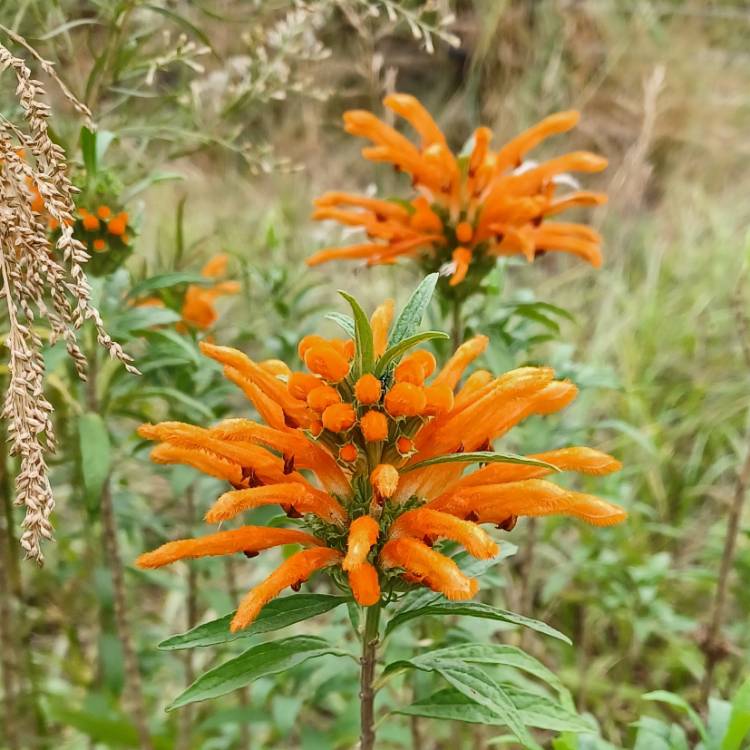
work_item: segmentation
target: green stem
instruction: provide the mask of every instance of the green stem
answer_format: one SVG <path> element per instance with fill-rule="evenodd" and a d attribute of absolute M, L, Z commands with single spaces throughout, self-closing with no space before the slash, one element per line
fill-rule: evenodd
<path fill-rule="evenodd" d="M 360 660 L 361 669 L 360 674 L 360 693 L 361 717 L 360 750 L 373 750 L 375 742 L 374 701 L 376 691 L 373 683 L 377 657 L 377 650 L 379 643 L 379 630 L 381 606 L 380 602 L 368 608 L 362 640 L 362 656 Z"/>

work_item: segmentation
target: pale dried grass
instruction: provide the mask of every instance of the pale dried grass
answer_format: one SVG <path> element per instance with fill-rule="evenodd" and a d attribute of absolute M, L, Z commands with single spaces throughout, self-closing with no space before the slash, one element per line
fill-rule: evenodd
<path fill-rule="evenodd" d="M 26 507 L 21 544 L 28 558 L 43 563 L 42 541 L 52 539 L 51 513 L 55 505 L 45 455 L 55 450 L 55 437 L 52 419 L 53 408 L 44 393 L 43 334 L 39 322 L 47 322 L 50 344 L 62 339 L 80 377 L 85 379 L 86 361 L 77 340 L 77 332 L 88 319 L 95 325 L 98 343 L 131 372 L 138 373 L 130 358 L 106 332 L 100 314 L 91 301 L 91 289 L 82 266 L 89 259 L 82 243 L 73 237 L 74 188 L 69 180 L 64 150 L 51 140 L 48 131 L 49 106 L 42 101 L 45 94 L 42 84 L 33 78 L 27 64 L 0 43 L 0 73 L 11 70 L 16 78 L 16 94 L 22 116 L 17 124 L 0 115 L 0 296 L 5 301 L 9 331 L 7 339 L 10 378 L 0 417 L 7 420 L 11 454 L 19 457 L 20 469 L 16 479 L 15 504 Z M 89 120 L 90 113 L 60 81 L 50 63 L 41 59 L 24 40 L 1 26 L 0 30 L 29 52 L 45 72 L 58 84 L 67 100 Z M 43 200 L 46 214 L 60 226 L 56 243 L 51 241 L 46 218 L 32 210 L 30 186 L 35 186 Z"/>

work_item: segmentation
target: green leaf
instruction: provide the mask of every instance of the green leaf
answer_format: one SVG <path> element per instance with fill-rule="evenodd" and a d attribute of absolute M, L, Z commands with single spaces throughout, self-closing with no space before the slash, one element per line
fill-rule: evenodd
<path fill-rule="evenodd" d="M 402 468 L 401 474 L 432 465 L 450 463 L 504 463 L 528 465 L 549 469 L 555 472 L 560 472 L 557 467 L 547 462 L 511 453 L 499 453 L 491 451 L 478 451 L 474 452 L 447 454 L 430 458 Z"/>
<path fill-rule="evenodd" d="M 159 397 L 163 398 L 174 405 L 175 402 L 180 403 L 189 410 L 208 419 L 213 420 L 215 416 L 213 411 L 201 400 L 194 398 L 183 392 L 175 388 L 165 387 L 152 387 L 150 388 L 140 388 L 133 393 L 130 397 L 133 401 L 146 398 Z"/>
<path fill-rule="evenodd" d="M 412 619 L 424 616 L 443 616 L 460 615 L 505 622 L 528 628 L 570 644 L 570 639 L 562 633 L 543 622 L 508 611 L 499 609 L 480 602 L 447 602 L 438 602 L 422 607 L 401 612 L 392 618 L 386 625 L 385 635 L 389 634 L 398 627 Z"/>
<path fill-rule="evenodd" d="M 347 597 L 322 594 L 306 593 L 282 597 L 271 601 L 262 610 L 251 626 L 235 633 L 230 632 L 229 625 L 234 613 L 198 626 L 184 633 L 173 636 L 161 642 L 158 647 L 163 650 L 174 650 L 198 647 L 204 647 L 250 637 L 263 633 L 274 631 L 329 611 L 348 601 Z"/>
<path fill-rule="evenodd" d="M 170 308 L 151 306 L 144 306 L 126 310 L 112 320 L 111 327 L 115 338 L 125 338 L 138 331 L 146 331 L 156 326 L 167 325 L 181 321 L 181 315 Z"/>
<path fill-rule="evenodd" d="M 288 670 L 310 659 L 326 655 L 349 656 L 347 652 L 337 648 L 321 638 L 306 636 L 296 636 L 252 647 L 238 656 L 203 674 L 190 686 L 174 700 L 166 710 L 170 711 L 192 703 L 217 697 L 250 684 L 260 678 Z"/>
<path fill-rule="evenodd" d="M 335 312 L 325 314 L 325 318 L 334 322 L 344 330 L 351 339 L 356 339 L 356 332 L 354 320 L 349 316 Z"/>
<path fill-rule="evenodd" d="M 361 375 L 372 371 L 374 364 L 374 352 L 373 335 L 369 320 L 356 299 L 340 289 L 339 293 L 351 306 L 354 318 L 356 351 L 354 369 L 354 380 L 358 379 Z"/>
<path fill-rule="evenodd" d="M 721 750 L 739 750 L 742 742 L 750 730 L 750 677 L 739 688 L 732 701 L 729 725 L 721 746 Z"/>
<path fill-rule="evenodd" d="M 414 335 L 421 323 L 424 313 L 430 302 L 439 277 L 439 273 L 433 273 L 424 278 L 412 294 L 397 319 L 391 332 L 388 343 L 389 348 Z"/>
<path fill-rule="evenodd" d="M 413 658 L 411 662 L 418 662 L 424 659 L 462 661 L 460 662 L 511 667 L 524 671 L 545 682 L 552 687 L 562 696 L 568 697 L 569 693 L 557 676 L 542 663 L 518 647 L 502 644 L 486 644 L 464 643 L 433 650 Z"/>
<path fill-rule="evenodd" d="M 96 413 L 87 413 L 80 416 L 78 420 L 79 441 L 81 460 L 81 467 L 86 504 L 91 509 L 98 507 L 101 493 L 110 471 L 111 461 L 111 451 L 109 435 L 105 424 L 101 416 Z"/>
<path fill-rule="evenodd" d="M 84 126 L 80 130 L 80 146 L 85 168 L 89 177 L 95 177 L 97 170 L 97 138 L 96 133 Z"/>
<path fill-rule="evenodd" d="M 474 702 L 457 690 L 449 687 L 407 707 L 394 710 L 399 714 L 420 716 L 444 720 L 451 720 L 498 726 L 504 726 L 505 722 L 485 707 Z M 505 684 L 504 689 L 518 710 L 525 726 L 554 731 L 591 732 L 592 728 L 586 720 L 549 699 Z"/>
<path fill-rule="evenodd" d="M 456 690 L 474 703 L 483 707 L 509 728 L 524 746 L 533 750 L 542 750 L 527 730 L 520 713 L 513 703 L 506 690 L 489 675 L 476 665 L 439 660 L 432 662 L 425 660 L 413 665 L 423 671 L 433 671 L 438 673 Z"/>
<path fill-rule="evenodd" d="M 148 278 L 132 287 L 128 293 L 128 297 L 135 299 L 149 292 L 162 289 L 169 288 L 183 284 L 199 284 L 206 285 L 213 282 L 200 274 L 196 272 L 184 271 L 177 271 L 158 275 Z"/>
<path fill-rule="evenodd" d="M 436 331 L 428 331 L 421 333 L 415 334 L 388 348 L 380 358 L 377 363 L 374 374 L 379 377 L 383 374 L 390 365 L 400 359 L 404 353 L 413 347 L 425 341 L 436 339 L 450 339 L 447 333 Z"/>
<path fill-rule="evenodd" d="M 529 310 L 538 311 L 542 311 L 565 318 L 574 323 L 575 317 L 567 310 L 559 306 L 546 302 L 537 301 L 532 303 L 526 303 L 522 302 L 516 303 L 510 303 L 503 305 L 504 308 L 519 311 L 525 311 Z"/>
<path fill-rule="evenodd" d="M 681 710 L 686 713 L 704 741 L 704 743 L 707 739 L 707 733 L 705 725 L 700 717 L 684 698 L 671 692 L 663 690 L 656 690 L 643 695 L 645 700 L 665 703 Z"/>

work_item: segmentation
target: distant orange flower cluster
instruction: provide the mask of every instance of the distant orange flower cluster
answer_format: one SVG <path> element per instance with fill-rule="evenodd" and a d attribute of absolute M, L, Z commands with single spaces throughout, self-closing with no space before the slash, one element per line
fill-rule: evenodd
<path fill-rule="evenodd" d="M 79 230 L 77 236 L 82 239 L 90 250 L 97 253 L 102 253 L 111 248 L 113 244 L 129 246 L 130 242 L 131 232 L 128 213 L 124 211 L 114 213 L 109 206 L 101 204 L 92 212 L 83 207 L 78 208 L 79 219 L 77 223 Z"/>
<path fill-rule="evenodd" d="M 202 269 L 201 273 L 205 278 L 216 280 L 212 286 L 205 286 L 194 284 L 188 286 L 183 303 L 181 313 L 184 323 L 202 330 L 210 328 L 219 317 L 214 304 L 217 297 L 236 294 L 240 291 L 240 284 L 235 281 L 219 281 L 227 274 L 228 258 L 227 254 L 218 254 L 206 263 Z"/>
<path fill-rule="evenodd" d="M 201 270 L 201 275 L 208 280 L 216 280 L 213 285 L 190 284 L 186 289 L 180 312 L 182 318 L 178 325 L 178 330 L 184 331 L 191 327 L 201 330 L 208 330 L 218 319 L 218 313 L 215 306 L 216 299 L 221 296 L 237 294 L 240 290 L 240 285 L 237 281 L 219 279 L 226 276 L 229 258 L 226 254 L 218 254 L 209 260 Z M 161 298 L 153 296 L 139 300 L 135 305 L 141 307 L 164 307 L 165 303 Z"/>
<path fill-rule="evenodd" d="M 329 192 L 317 199 L 313 217 L 363 229 L 368 239 L 364 243 L 321 250 L 308 259 L 310 266 L 337 259 L 364 259 L 370 264 L 391 263 L 402 257 L 421 257 L 426 268 L 451 274 L 451 286 L 464 280 L 475 262 L 519 253 L 530 261 L 547 251 L 570 252 L 598 267 L 601 263 L 601 235 L 590 227 L 579 223 L 551 222 L 547 219 L 571 208 L 606 203 L 605 194 L 575 189 L 558 196 L 561 186 L 575 183 L 569 172 L 598 172 L 606 167 L 606 159 L 589 152 L 575 152 L 540 163 L 525 160 L 528 152 L 548 137 L 572 129 L 580 118 L 576 111 L 561 112 L 546 118 L 495 151 L 490 148 L 491 132 L 487 127 L 476 128 L 468 154 L 456 155 L 447 145 L 446 138 L 423 105 L 414 96 L 395 94 L 385 97 L 384 104 L 411 125 L 421 139 L 417 145 L 370 112 L 356 109 L 343 114 L 346 132 L 370 140 L 373 145 L 363 149 L 362 156 L 372 161 L 389 163 L 411 177 L 415 195 L 406 201 L 374 198 L 343 192 Z"/>
<path fill-rule="evenodd" d="M 320 568 L 342 571 L 333 577 L 363 606 L 373 606 L 388 592 L 422 585 L 453 599 L 469 599 L 479 585 L 436 545 L 444 538 L 458 543 L 476 558 L 492 558 L 499 548 L 482 523 L 510 529 L 518 516 L 571 515 L 600 526 L 624 520 L 624 510 L 595 497 L 563 488 L 545 479 L 557 470 L 603 475 L 621 467 L 614 458 L 586 447 L 570 447 L 535 454 L 518 463 L 491 460 L 493 443 L 526 417 L 556 412 L 571 403 L 578 390 L 571 382 L 555 380 L 551 368 L 526 366 L 497 377 L 481 368 L 464 378 L 467 368 L 484 351 L 488 340 L 480 335 L 461 345 L 441 368 L 429 351 L 394 352 L 391 339 L 392 302 L 385 302 L 371 316 L 368 336 L 339 339 L 306 336 L 297 349 L 306 369 L 294 372 L 277 359 L 256 363 L 240 351 L 203 342 L 202 352 L 223 365 L 225 376 L 242 389 L 265 423 L 233 418 L 208 428 L 177 422 L 142 425 L 140 436 L 157 442 L 151 458 L 161 464 L 187 464 L 230 485 L 206 513 L 208 523 L 223 523 L 259 506 L 280 505 L 296 528 L 275 528 L 247 525 L 197 538 L 171 542 L 138 558 L 138 566 L 152 569 L 186 558 L 242 553 L 251 558 L 267 548 L 291 544 L 303 546 L 243 598 L 231 626 L 233 631 L 249 626 L 266 603 L 287 587 L 297 588 Z M 487 464 L 472 473 L 463 473 L 480 458 Z"/>

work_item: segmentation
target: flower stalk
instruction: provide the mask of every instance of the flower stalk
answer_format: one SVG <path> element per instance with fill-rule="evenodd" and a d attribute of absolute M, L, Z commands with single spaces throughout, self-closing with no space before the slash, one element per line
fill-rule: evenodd
<path fill-rule="evenodd" d="M 362 638 L 362 655 L 360 661 L 360 714 L 361 718 L 360 741 L 360 750 L 372 750 L 375 745 L 375 721 L 374 702 L 376 691 L 374 684 L 374 679 L 379 641 L 379 631 L 381 608 L 381 602 L 368 608 Z"/>

